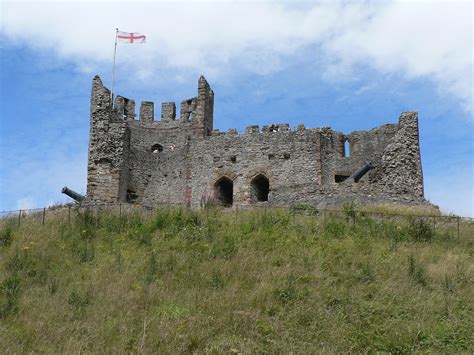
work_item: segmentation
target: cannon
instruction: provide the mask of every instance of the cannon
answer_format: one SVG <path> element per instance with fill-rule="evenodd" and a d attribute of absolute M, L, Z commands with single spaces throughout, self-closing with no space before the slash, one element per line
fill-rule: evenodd
<path fill-rule="evenodd" d="M 371 161 L 367 161 L 363 166 L 354 173 L 346 180 L 351 181 L 358 183 L 357 182 L 369 171 L 375 168 Z"/>
<path fill-rule="evenodd" d="M 65 194 L 76 201 L 76 202 L 81 203 L 85 198 L 86 197 L 72 190 L 67 187 L 63 187 L 62 189 L 62 193 Z"/>

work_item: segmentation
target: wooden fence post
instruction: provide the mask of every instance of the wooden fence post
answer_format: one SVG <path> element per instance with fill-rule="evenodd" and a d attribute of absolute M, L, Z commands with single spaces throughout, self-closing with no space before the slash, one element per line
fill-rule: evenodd
<path fill-rule="evenodd" d="M 457 220 L 457 238 L 459 241 L 460 233 L 460 218 L 458 215 Z"/>
<path fill-rule="evenodd" d="M 122 217 L 122 205 L 123 204 L 119 203 L 119 230 L 122 231 L 123 224 Z"/>
<path fill-rule="evenodd" d="M 18 226 L 20 226 L 21 222 L 21 217 L 22 211 L 20 208 L 18 218 Z"/>
<path fill-rule="evenodd" d="M 42 223 L 43 226 L 45 223 L 45 218 L 46 208 L 43 208 Z"/>

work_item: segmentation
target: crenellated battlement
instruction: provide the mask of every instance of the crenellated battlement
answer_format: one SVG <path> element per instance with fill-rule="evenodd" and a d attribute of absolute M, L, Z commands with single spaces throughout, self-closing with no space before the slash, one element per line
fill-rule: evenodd
<path fill-rule="evenodd" d="M 162 102 L 161 115 L 161 120 L 164 122 L 168 122 L 177 120 L 176 119 L 176 106 L 174 102 L 164 102 L 163 104 Z"/>
<path fill-rule="evenodd" d="M 92 84 L 87 199 L 91 201 L 140 203 L 150 206 L 169 203 L 184 203 L 198 207 L 203 201 L 214 200 L 230 207 L 234 202 L 242 204 L 288 205 L 298 203 L 312 203 L 321 207 L 341 204 L 345 201 L 423 203 L 423 185 L 418 133 L 418 116 L 416 112 L 401 113 L 398 123 L 386 124 L 367 131 L 356 131 L 346 134 L 327 127 L 307 129 L 303 123 L 293 128 L 287 123 L 247 126 L 242 133 L 231 127 L 225 133 L 213 128 L 214 93 L 204 77 L 198 79 L 197 96 L 182 100 L 178 112 L 174 102 L 161 102 L 161 114 L 155 114 L 155 102 L 142 100 L 137 113 L 135 100 L 117 94 L 112 106 L 111 94 L 96 75 Z"/>
<path fill-rule="evenodd" d="M 196 134 L 203 136 L 210 135 L 213 128 L 213 116 L 214 94 L 206 80 L 202 75 L 198 82 L 198 96 L 181 101 L 180 107 L 179 120 L 175 120 L 177 115 L 175 102 L 163 102 L 161 105 L 161 116 L 155 117 L 155 105 L 153 101 L 142 101 L 140 105 L 138 116 L 137 117 L 135 100 L 118 94 L 115 98 L 113 106 L 110 105 L 110 100 L 104 93 L 110 95 L 110 91 L 103 85 L 100 77 L 96 76 L 93 81 L 92 100 L 105 107 L 110 106 L 110 114 L 101 116 L 101 120 L 128 121 L 126 122 L 137 121 L 151 127 L 159 128 L 163 127 L 176 126 L 176 122 L 183 123 L 190 122 Z"/>

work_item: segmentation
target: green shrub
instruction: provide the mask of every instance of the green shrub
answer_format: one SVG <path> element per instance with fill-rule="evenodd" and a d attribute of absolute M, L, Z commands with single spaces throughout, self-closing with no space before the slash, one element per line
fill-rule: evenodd
<path fill-rule="evenodd" d="M 6 271 L 7 270 L 15 273 L 26 269 L 29 265 L 30 263 L 28 257 L 28 253 L 24 252 L 20 254 L 17 249 L 12 256 L 10 255 L 5 264 Z"/>
<path fill-rule="evenodd" d="M 80 262 L 83 263 L 89 263 L 93 261 L 94 261 L 95 255 L 95 250 L 94 243 L 90 241 L 79 240 L 75 239 L 71 244 L 71 250 L 73 254 L 73 255 L 77 256 Z"/>
<path fill-rule="evenodd" d="M 201 219 L 199 213 L 195 211 L 179 208 L 179 209 L 172 211 L 170 215 L 170 225 L 179 230 L 183 228 L 188 226 L 192 226 L 196 227 L 201 225 Z"/>
<path fill-rule="evenodd" d="M 384 237 L 389 239 L 395 242 L 400 242 L 403 238 L 403 232 L 400 226 L 397 225 L 393 223 L 387 222 L 383 224 L 383 227 L 382 232 Z"/>
<path fill-rule="evenodd" d="M 274 334 L 274 329 L 272 325 L 272 324 L 265 320 L 261 319 L 257 319 L 256 322 L 256 328 L 258 332 L 259 333 L 263 336 L 266 337 L 270 336 Z"/>
<path fill-rule="evenodd" d="M 160 230 L 165 228 L 169 225 L 170 217 L 170 213 L 169 209 L 166 209 L 160 208 L 156 210 L 154 220 L 153 218 L 152 224 L 154 228 Z"/>
<path fill-rule="evenodd" d="M 94 214 L 88 207 L 82 210 L 78 208 L 77 216 L 74 226 L 79 232 L 82 239 L 89 240 L 94 238 L 98 223 L 99 213 L 95 217 Z"/>
<path fill-rule="evenodd" d="M 340 239 L 338 238 L 343 238 L 346 236 L 347 226 L 346 224 L 340 221 L 333 219 L 331 219 L 325 224 L 324 229 L 324 236 L 326 237 Z"/>
<path fill-rule="evenodd" d="M 162 269 L 165 271 L 170 272 L 174 271 L 177 267 L 178 263 L 178 260 L 175 254 L 173 253 L 169 253 L 166 257 Z"/>
<path fill-rule="evenodd" d="M 296 289 L 293 285 L 288 285 L 284 287 L 276 289 L 274 292 L 275 297 L 280 301 L 283 303 L 287 303 L 294 300 L 298 299 L 298 293 Z"/>
<path fill-rule="evenodd" d="M 117 233 L 121 231 L 124 225 L 126 220 L 124 216 L 121 217 L 116 215 L 112 213 L 105 213 L 101 216 L 100 221 L 100 227 L 103 227 L 107 232 L 112 233 Z"/>
<path fill-rule="evenodd" d="M 343 211 L 347 218 L 348 219 L 355 219 L 356 217 L 357 211 L 357 207 L 355 201 L 350 201 L 348 202 L 344 202 L 343 205 Z"/>
<path fill-rule="evenodd" d="M 35 254 L 29 250 L 25 250 L 20 252 L 17 251 L 7 259 L 6 264 L 6 269 L 11 272 L 16 274 L 17 273 L 41 283 L 45 282 L 50 264 L 49 259 L 38 254 Z"/>
<path fill-rule="evenodd" d="M 0 246 L 8 246 L 12 243 L 13 239 L 13 226 L 10 223 L 3 227 L 3 228 L 0 232 Z"/>
<path fill-rule="evenodd" d="M 270 211 L 266 211 L 262 212 L 257 220 L 257 222 L 260 227 L 260 229 L 268 232 L 272 232 L 276 230 L 283 230 L 288 226 L 290 221 L 290 217 L 287 213 L 283 213 L 276 211 L 268 210 Z"/>
<path fill-rule="evenodd" d="M 152 229 L 153 225 L 150 226 L 144 223 L 141 217 L 135 215 L 130 221 L 127 234 L 128 234 L 128 237 L 136 241 L 141 245 L 151 245 L 152 240 L 153 236 L 153 232 Z"/>
<path fill-rule="evenodd" d="M 212 245 L 210 253 L 212 258 L 216 258 L 218 257 L 226 259 L 228 259 L 232 258 L 235 254 L 237 250 L 237 248 L 234 239 L 230 237 L 226 236 L 221 240 L 214 242 Z"/>
<path fill-rule="evenodd" d="M 80 292 L 78 289 L 74 288 L 70 291 L 67 301 L 72 311 L 74 318 L 83 317 L 86 307 L 90 304 L 90 292 Z"/>
<path fill-rule="evenodd" d="M 273 294 L 276 299 L 282 303 L 286 304 L 298 300 L 300 300 L 307 296 L 308 292 L 306 288 L 299 288 L 296 283 L 296 278 L 292 276 L 287 278 L 286 283 L 283 287 L 278 288 L 273 291 Z"/>
<path fill-rule="evenodd" d="M 214 269 L 212 272 L 212 273 L 211 277 L 209 281 L 209 285 L 210 287 L 215 289 L 219 289 L 224 287 L 224 280 L 222 274 L 219 270 Z"/>
<path fill-rule="evenodd" d="M 59 288 L 59 283 L 57 278 L 53 277 L 48 280 L 48 290 L 51 295 L 56 294 Z"/>
<path fill-rule="evenodd" d="M 428 241 L 432 240 L 435 234 L 433 229 L 430 223 L 424 218 L 419 218 L 411 217 L 409 220 L 408 232 L 411 238 L 412 238 L 416 241 Z"/>
<path fill-rule="evenodd" d="M 18 299 L 19 295 L 21 282 L 21 278 L 16 274 L 12 274 L 5 279 L 0 286 L 0 293 L 2 297 L 0 300 L 0 318 L 4 318 L 11 314 L 16 313 L 19 309 Z"/>
<path fill-rule="evenodd" d="M 365 282 L 367 283 L 375 281 L 375 273 L 371 265 L 367 263 L 362 265 L 362 267 L 357 270 L 353 275 L 354 279 L 360 282 Z"/>
<path fill-rule="evenodd" d="M 156 256 L 154 252 L 153 251 L 150 255 L 145 267 L 144 280 L 146 284 L 149 284 L 156 280 L 159 270 L 159 264 Z"/>
<path fill-rule="evenodd" d="M 425 269 L 422 265 L 418 263 L 413 255 L 408 256 L 408 273 L 409 275 L 412 279 L 414 281 L 418 284 L 422 286 L 426 286 L 427 284 L 426 270 Z"/>

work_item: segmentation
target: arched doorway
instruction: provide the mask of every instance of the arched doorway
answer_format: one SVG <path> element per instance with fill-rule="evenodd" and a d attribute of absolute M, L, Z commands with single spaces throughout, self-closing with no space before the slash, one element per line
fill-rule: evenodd
<path fill-rule="evenodd" d="M 261 202 L 268 201 L 268 197 L 270 189 L 269 185 L 269 181 L 268 178 L 261 174 L 258 174 L 251 182 L 251 197 L 253 202 Z"/>
<path fill-rule="evenodd" d="M 230 179 L 226 177 L 222 177 L 216 182 L 214 187 L 215 197 L 220 203 L 226 207 L 231 207 L 233 202 L 233 181 Z"/>

